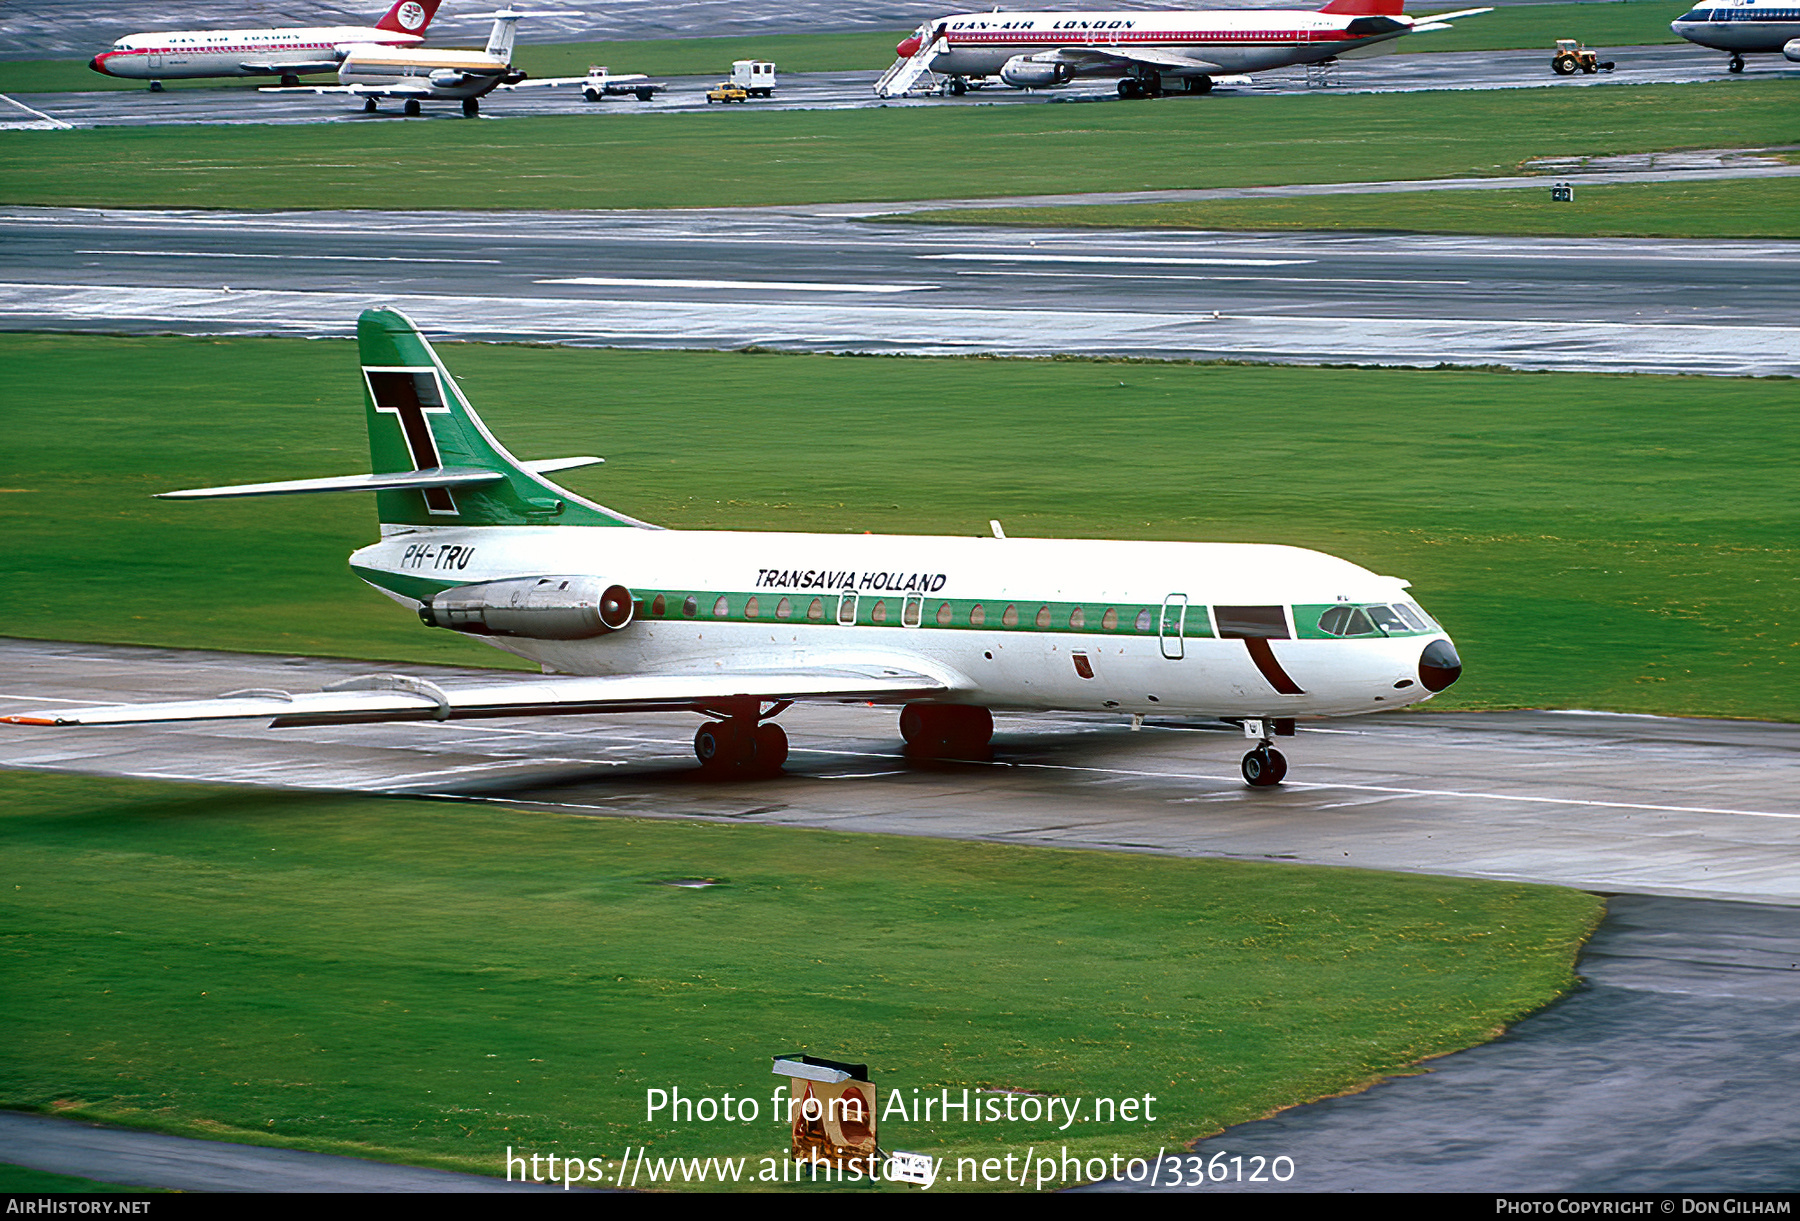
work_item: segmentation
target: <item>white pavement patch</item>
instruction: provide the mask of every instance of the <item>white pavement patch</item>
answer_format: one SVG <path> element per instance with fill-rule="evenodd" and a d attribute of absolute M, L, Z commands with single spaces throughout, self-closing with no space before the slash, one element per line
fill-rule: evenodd
<path fill-rule="evenodd" d="M 160 326 L 207 334 L 339 336 L 351 334 L 359 311 L 378 306 L 402 307 L 436 338 L 658 348 L 732 348 L 753 345 L 796 350 L 952 354 L 983 352 L 1023 356 L 1074 353 L 1196 358 L 1228 357 L 1300 362 L 1501 364 L 1524 369 L 1741 375 L 1800 375 L 1800 326 L 1735 326 L 1568 321 L 1256 316 L 1214 313 L 950 308 L 859 303 L 855 306 L 760 301 L 749 311 L 742 301 L 634 301 L 631 311 L 606 311 L 592 298 L 458 296 L 0 283 L 0 318 L 36 327 L 52 320 L 59 329 Z"/>
<path fill-rule="evenodd" d="M 940 285 L 923 283 L 907 284 L 879 284 L 839 282 L 756 281 L 752 280 L 636 278 L 584 276 L 535 280 L 539 284 L 590 286 L 606 286 L 796 292 L 887 294 L 937 290 Z"/>

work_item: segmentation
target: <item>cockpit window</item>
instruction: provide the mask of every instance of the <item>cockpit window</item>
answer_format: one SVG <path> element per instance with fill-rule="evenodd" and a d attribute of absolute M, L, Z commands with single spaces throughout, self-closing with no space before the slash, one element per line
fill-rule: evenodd
<path fill-rule="evenodd" d="M 1340 605 L 1328 608 L 1319 618 L 1319 629 L 1330 635 L 1339 637 L 1375 634 L 1376 628 L 1361 608 Z"/>
<path fill-rule="evenodd" d="M 1414 631 L 1425 631 L 1426 627 L 1420 616 L 1415 614 L 1412 608 L 1408 604 L 1402 603 L 1393 605 L 1394 612 Z"/>
<path fill-rule="evenodd" d="M 1706 22 L 1712 20 L 1712 12 L 1708 9 L 1695 8 L 1677 19 L 1684 22 Z"/>
<path fill-rule="evenodd" d="M 1385 605 L 1373 605 L 1366 608 L 1369 615 L 1378 627 L 1389 634 L 1406 632 L 1412 629 L 1397 615 L 1392 607 Z"/>

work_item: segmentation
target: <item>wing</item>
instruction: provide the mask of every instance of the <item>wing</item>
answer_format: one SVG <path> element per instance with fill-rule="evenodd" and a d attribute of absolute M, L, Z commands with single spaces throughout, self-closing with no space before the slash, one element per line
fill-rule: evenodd
<path fill-rule="evenodd" d="M 647 74 L 612 74 L 602 77 L 591 76 L 556 78 L 530 78 L 510 84 L 502 84 L 499 88 L 509 90 L 545 87 L 579 86 L 590 85 L 603 88 L 609 85 L 648 80 Z"/>
<path fill-rule="evenodd" d="M 268 719 L 274 728 L 372 722 L 640 712 L 724 710 L 747 701 L 896 702 L 942 694 L 953 688 L 942 678 L 880 662 L 730 674 L 564 677 L 447 684 L 405 675 L 379 674 L 345 681 L 320 692 L 295 694 L 266 688 L 235 692 L 213 699 L 61 709 L 0 716 L 0 723 L 46 726 L 91 726 L 226 719 Z"/>
<path fill-rule="evenodd" d="M 241 70 L 255 73 L 274 74 L 292 74 L 335 71 L 340 67 L 341 60 L 334 58 L 326 60 L 298 62 L 278 62 L 272 61 L 242 62 L 238 65 Z"/>
<path fill-rule="evenodd" d="M 1112 48 L 1092 47 L 1068 47 L 1032 56 L 1034 62 L 1063 63 L 1087 69 L 1137 64 L 1168 70 L 1213 74 L 1226 72 L 1226 68 L 1217 64 L 1147 47 Z"/>
<path fill-rule="evenodd" d="M 363 97 L 386 97 L 432 99 L 440 97 L 429 85 L 424 83 L 414 86 L 378 86 L 356 85 L 314 86 L 260 86 L 258 92 L 281 93 L 344 94 Z"/>

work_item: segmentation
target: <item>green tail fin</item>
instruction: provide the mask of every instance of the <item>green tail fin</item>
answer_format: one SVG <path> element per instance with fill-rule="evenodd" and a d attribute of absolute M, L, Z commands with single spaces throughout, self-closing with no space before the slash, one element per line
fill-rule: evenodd
<path fill-rule="evenodd" d="M 569 493 L 514 457 L 488 431 L 417 326 L 401 312 L 375 308 L 362 312 L 357 327 L 373 473 L 380 474 L 438 469 L 498 471 L 504 478 L 478 485 L 378 491 L 377 506 L 381 523 L 412 526 L 517 525 L 646 526 L 641 522 Z"/>

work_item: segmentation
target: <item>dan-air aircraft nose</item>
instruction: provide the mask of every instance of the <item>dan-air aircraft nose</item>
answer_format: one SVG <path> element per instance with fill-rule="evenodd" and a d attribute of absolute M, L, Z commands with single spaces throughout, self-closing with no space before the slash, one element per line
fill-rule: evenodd
<path fill-rule="evenodd" d="M 1433 640 L 1424 650 L 1419 661 L 1419 674 L 1422 685 L 1432 692 L 1441 692 L 1455 683 L 1463 672 L 1459 657 L 1450 641 L 1446 639 Z"/>
<path fill-rule="evenodd" d="M 915 33 L 896 45 L 896 52 L 900 58 L 910 58 L 917 53 L 921 45 L 921 38 Z"/>
<path fill-rule="evenodd" d="M 89 61 L 88 66 L 90 69 L 99 73 L 110 75 L 110 74 L 101 62 L 101 56 L 97 55 Z"/>

